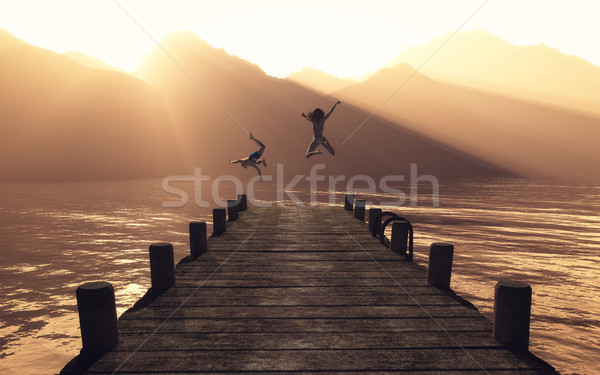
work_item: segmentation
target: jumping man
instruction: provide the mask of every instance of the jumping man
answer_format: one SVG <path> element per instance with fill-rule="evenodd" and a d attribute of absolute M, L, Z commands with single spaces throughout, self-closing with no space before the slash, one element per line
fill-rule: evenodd
<path fill-rule="evenodd" d="M 259 177 L 259 181 L 263 181 L 262 175 L 260 170 L 258 166 L 262 163 L 266 168 L 267 164 L 265 159 L 260 159 L 265 149 L 265 145 L 260 141 L 253 137 L 252 133 L 250 133 L 250 139 L 257 143 L 260 148 L 256 151 L 251 154 L 248 158 L 239 159 L 239 160 L 230 161 L 231 164 L 240 163 L 242 167 L 246 168 L 249 166 L 254 168 L 257 170 Z"/>

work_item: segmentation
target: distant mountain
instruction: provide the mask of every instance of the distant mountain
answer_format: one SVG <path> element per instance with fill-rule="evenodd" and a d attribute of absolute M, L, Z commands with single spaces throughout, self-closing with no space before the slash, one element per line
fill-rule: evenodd
<path fill-rule="evenodd" d="M 25 44 L 27 43 L 20 39 L 9 33 L 3 29 L 0 29 L 0 49 L 12 47 L 12 46 L 17 45 Z"/>
<path fill-rule="evenodd" d="M 325 163 L 323 174 L 342 176 L 366 175 L 375 178 L 388 175 L 404 175 L 408 179 L 411 163 L 418 164 L 418 174 L 432 174 L 438 177 L 510 175 L 510 171 L 476 158 L 468 151 L 462 151 L 377 116 L 373 117 L 345 145 L 341 144 L 370 114 L 347 103 L 342 104 L 328 121 L 325 134 L 336 150 L 336 156 L 323 155 L 308 160 L 303 156 L 312 137 L 311 124 L 299 116 L 319 106 L 327 110 L 336 101 L 287 80 L 270 77 L 257 66 L 212 47 L 192 33 L 180 32 L 165 37 L 160 44 L 168 53 L 157 47 L 141 63 L 134 74 L 146 82 L 118 72 L 87 67 L 62 54 L 19 43 L 0 49 L 0 146 L 0 181 L 52 181 L 121 179 L 191 174 L 194 167 L 202 167 L 202 173 L 214 176 L 232 174 L 245 179 L 255 176 L 255 171 L 228 164 L 229 160 L 247 156 L 257 147 L 240 127 L 246 128 L 267 145 L 265 156 L 270 166 L 263 171 L 274 176 L 278 163 L 282 163 L 285 182 L 293 179 L 295 175 L 307 175 L 316 163 Z"/>
<path fill-rule="evenodd" d="M 82 65 L 95 69 L 110 70 L 116 71 L 118 72 L 125 73 L 124 71 L 108 64 L 101 60 L 80 52 L 76 51 L 71 51 L 64 54 Z"/>
<path fill-rule="evenodd" d="M 305 68 L 298 72 L 292 72 L 286 79 L 309 88 L 318 90 L 320 93 L 329 94 L 333 92 L 356 83 L 356 81 L 351 79 L 342 79 L 313 68 Z"/>
<path fill-rule="evenodd" d="M 88 68 L 63 55 L 21 43 L 0 50 L 0 121 L 0 181 L 38 181 L 101 180 L 145 177 L 171 171 L 179 157 L 174 142 L 169 120 L 160 92 L 146 83 L 121 73 Z"/>
<path fill-rule="evenodd" d="M 600 177 L 597 167 L 600 163 L 600 155 L 597 151 L 597 141 L 600 137 L 600 118 L 550 105 L 542 105 L 538 103 L 496 93 L 433 80 L 406 64 L 401 64 L 391 68 L 384 68 L 365 80 L 331 94 L 342 100 L 372 112 L 378 110 L 377 114 L 427 137 L 473 155 L 492 164 L 527 175 L 550 176 L 566 178 L 575 177 Z"/>
<path fill-rule="evenodd" d="M 525 46 L 515 46 L 484 30 L 473 30 L 456 33 L 423 67 L 420 72 L 433 78 L 485 90 L 492 91 L 595 114 L 600 114 L 600 68 L 577 56 L 567 55 L 545 45 Z M 403 63 L 418 67 L 434 53 L 438 47 L 447 40 L 449 35 L 445 35 L 431 41 L 425 45 L 408 48 L 393 60 L 388 67 Z"/>
<path fill-rule="evenodd" d="M 343 146 L 341 144 L 369 114 L 348 104 L 341 105 L 327 122 L 325 134 L 336 150 L 336 156 L 323 155 L 307 160 L 304 156 L 312 135 L 311 124 L 299 116 L 301 112 L 307 112 L 318 106 L 327 110 L 336 101 L 287 80 L 270 77 L 257 66 L 212 47 L 191 32 L 181 32 L 168 35 L 160 43 L 164 49 L 156 48 L 142 60 L 134 74 L 162 90 L 169 104 L 170 112 L 180 138 L 180 147 L 189 158 L 189 167 L 198 166 L 210 173 L 230 173 L 242 176 L 253 176 L 255 172 L 242 170 L 237 166 L 229 165 L 228 160 L 248 156 L 256 147 L 237 123 L 250 131 L 267 145 L 265 156 L 271 165 L 280 162 L 284 164 L 287 176 L 291 177 L 295 174 L 307 174 L 311 166 L 320 162 L 326 162 L 329 174 L 382 176 L 389 174 L 408 174 L 410 163 L 417 163 L 420 171 L 444 177 L 453 176 L 511 174 L 505 170 L 473 158 L 468 152 L 459 151 L 378 117 L 372 118 L 368 129 L 361 130 Z M 264 173 L 274 173 L 270 166 Z"/>

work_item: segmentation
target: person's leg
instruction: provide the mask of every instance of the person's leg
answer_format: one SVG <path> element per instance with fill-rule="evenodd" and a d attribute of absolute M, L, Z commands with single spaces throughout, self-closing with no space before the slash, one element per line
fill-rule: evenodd
<path fill-rule="evenodd" d="M 262 175 L 260 170 L 256 164 L 252 165 L 252 167 L 256 169 L 258 173 L 259 177 L 259 181 L 262 182 L 263 180 Z"/>
<path fill-rule="evenodd" d="M 260 146 L 259 150 L 257 151 L 261 154 L 263 153 L 266 147 L 262 142 L 256 139 L 252 136 L 252 133 L 250 133 L 250 139 L 252 140 Z"/>
<path fill-rule="evenodd" d="M 320 150 L 315 150 L 318 145 L 318 144 L 317 140 L 313 138 L 313 139 L 306 153 L 306 158 L 309 158 L 315 155 L 320 154 L 321 154 Z"/>
<path fill-rule="evenodd" d="M 265 167 L 267 167 L 266 160 L 264 159 L 260 159 L 255 163 L 259 165 L 262 163 Z"/>
<path fill-rule="evenodd" d="M 335 152 L 333 148 L 330 144 L 326 138 L 322 144 L 330 153 L 331 155 L 335 155 Z"/>

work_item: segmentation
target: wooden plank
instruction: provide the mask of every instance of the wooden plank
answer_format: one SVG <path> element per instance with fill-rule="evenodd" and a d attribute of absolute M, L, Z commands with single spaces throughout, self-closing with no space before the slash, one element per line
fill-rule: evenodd
<path fill-rule="evenodd" d="M 154 334 L 149 340 L 148 335 L 137 333 L 122 333 L 120 342 L 113 350 L 120 351 L 127 351 L 142 350 L 146 351 L 209 350 L 217 348 L 224 350 L 239 350 L 251 348 L 259 350 L 328 349 L 368 349 L 431 348 L 460 348 L 460 346 L 477 347 L 502 347 L 490 336 L 488 331 L 447 331 L 429 332 L 426 336 L 421 332 L 405 332 L 401 333 L 377 332 L 369 334 L 348 332 L 324 333 L 313 333 L 309 332 L 297 333 L 221 333 L 193 332 L 166 334 Z"/>
<path fill-rule="evenodd" d="M 194 332 L 321 332 L 361 332 L 366 334 L 377 332 L 437 332 L 446 330 L 461 331 L 478 331 L 491 329 L 490 322 L 484 318 L 419 318 L 317 318 L 313 319 L 291 318 L 286 319 L 272 318 L 196 319 L 187 317 L 179 319 L 171 317 L 170 319 L 131 319 L 119 321 L 119 332 L 129 333 L 138 332 L 167 332 L 171 333 Z"/>
<path fill-rule="evenodd" d="M 372 251 L 368 252 L 364 251 L 338 251 L 334 252 L 328 251 L 306 251 L 302 250 L 294 251 L 265 251 L 261 250 L 253 251 L 243 250 L 239 250 L 234 252 L 208 253 L 201 256 L 198 260 L 199 263 L 210 262 L 221 263 L 225 261 L 228 263 L 243 263 L 249 261 L 259 261 L 264 264 L 277 264 L 281 262 L 294 261 L 308 261 L 312 262 L 325 261 L 350 261 L 354 260 L 369 261 L 373 262 L 373 258 L 384 261 L 398 261 L 400 256 L 390 251 L 384 250 Z M 185 268 L 185 266 L 180 266 L 180 268 Z"/>
<path fill-rule="evenodd" d="M 278 278 L 268 277 L 250 280 L 248 279 L 216 279 L 208 278 L 198 280 L 197 276 L 193 274 L 191 275 L 182 275 L 177 278 L 177 286 L 185 288 L 197 287 L 208 288 L 226 287 L 233 288 L 253 288 L 278 287 L 282 288 L 287 287 L 294 287 L 303 288 L 322 286 L 334 287 L 369 286 L 382 286 L 399 288 L 397 281 L 404 287 L 419 286 L 427 286 L 428 284 L 424 281 L 417 281 L 410 279 L 393 280 L 389 279 L 325 279 Z"/>
<path fill-rule="evenodd" d="M 397 295 L 405 296 L 430 295 L 446 295 L 446 293 L 430 285 L 415 285 L 400 287 L 396 285 L 363 285 L 359 286 L 355 285 L 329 286 L 308 286 L 298 287 L 294 286 L 284 287 L 272 287 L 268 286 L 262 287 L 210 287 L 206 286 L 199 281 L 200 286 L 191 286 L 179 285 L 175 288 L 171 288 L 162 294 L 166 297 L 175 296 L 187 296 L 191 294 L 195 296 L 203 297 L 226 296 L 230 295 L 237 296 L 244 296 L 256 298 L 277 298 L 285 296 L 333 296 L 384 295 L 390 296 Z"/>
<path fill-rule="evenodd" d="M 263 264 L 250 262 L 244 263 L 231 264 L 227 262 L 221 263 L 208 264 L 204 262 L 191 265 L 179 268 L 183 271 L 197 271 L 210 272 L 214 271 L 221 272 L 238 272 L 245 271 L 256 272 L 260 271 L 265 272 L 270 272 L 274 271 L 283 272 L 296 272 L 319 271 L 323 272 L 346 271 L 363 271 L 378 272 L 383 275 L 397 267 L 395 264 L 378 264 L 370 260 L 362 261 L 346 261 L 324 262 L 283 262 L 279 264 Z"/>
<path fill-rule="evenodd" d="M 250 297 L 246 295 L 239 296 L 233 295 L 200 297 L 188 294 L 187 296 L 164 296 L 152 302 L 150 306 L 165 306 L 178 307 L 183 305 L 188 306 L 282 306 L 309 305 L 345 305 L 349 306 L 354 305 L 395 305 L 399 306 L 406 305 L 445 305 L 460 304 L 459 302 L 445 295 L 417 295 L 413 297 L 402 295 L 379 295 L 375 296 L 363 295 L 331 296 L 301 296 L 283 295 L 276 297 L 271 297 L 263 295 L 259 297 Z"/>
<path fill-rule="evenodd" d="M 345 318 L 368 317 L 377 318 L 396 318 L 433 317 L 438 318 L 442 317 L 481 318 L 481 314 L 477 310 L 467 309 L 460 305 L 416 306 L 380 306 L 376 305 L 364 306 L 352 306 L 230 306 L 226 307 L 220 306 L 187 306 L 176 311 L 172 307 L 149 306 L 143 309 L 132 312 L 123 316 L 121 320 L 142 319 L 166 319 L 171 317 L 176 319 L 189 318 L 195 319 L 208 318 L 221 318 L 226 317 L 231 319 L 240 318 L 325 318 L 332 317 Z"/>
<path fill-rule="evenodd" d="M 219 269 L 217 273 L 215 270 L 200 271 L 190 270 L 182 270 L 177 272 L 177 277 L 185 278 L 183 277 L 199 278 L 206 280 L 253 280 L 259 278 L 266 277 L 279 280 L 292 279 L 322 280 L 349 279 L 363 279 L 367 280 L 371 279 L 384 280 L 388 280 L 397 285 L 394 280 L 410 279 L 415 282 L 419 280 L 425 280 L 421 277 L 424 275 L 423 271 L 406 270 L 401 270 L 385 272 L 361 271 L 332 271 L 328 272 L 320 271 L 307 271 L 294 273 L 286 271 L 272 271 L 266 272 L 261 270 L 255 271 L 244 270 L 236 272 L 229 272 Z"/>
<path fill-rule="evenodd" d="M 420 349 L 330 350 L 228 350 L 149 352 L 139 351 L 130 357 L 130 353 L 115 351 L 108 353 L 97 362 L 89 373 L 100 371 L 111 371 L 116 363 L 123 363 L 119 371 L 155 372 L 157 368 L 166 368 L 174 372 L 222 371 L 229 372 L 254 371 L 265 372 L 316 371 L 417 371 L 506 370 L 526 370 L 529 366 L 504 349 L 467 349 L 468 356 L 463 349 L 441 349 Z"/>

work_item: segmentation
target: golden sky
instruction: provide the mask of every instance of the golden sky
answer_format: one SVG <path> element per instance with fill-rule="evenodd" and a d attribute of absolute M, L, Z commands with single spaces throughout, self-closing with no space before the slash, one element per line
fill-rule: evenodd
<path fill-rule="evenodd" d="M 409 46 L 425 44 L 432 39 L 454 31 L 464 23 L 461 30 L 482 28 L 517 45 L 544 43 L 565 53 L 577 55 L 600 66 L 600 50 L 598 46 L 600 2 L 596 0 L 561 1 L 557 0 L 438 0 L 407 1 L 403 0 L 319 0 L 288 1 L 274 0 L 205 1 L 179 0 L 162 1 L 148 0 L 0 0 L 0 27 L 29 43 L 59 52 L 80 51 L 131 72 L 142 56 L 148 53 L 164 35 L 176 30 L 191 30 L 214 46 L 258 64 L 270 75 L 282 77 L 308 66 L 342 77 L 358 77 L 377 70 Z"/>

